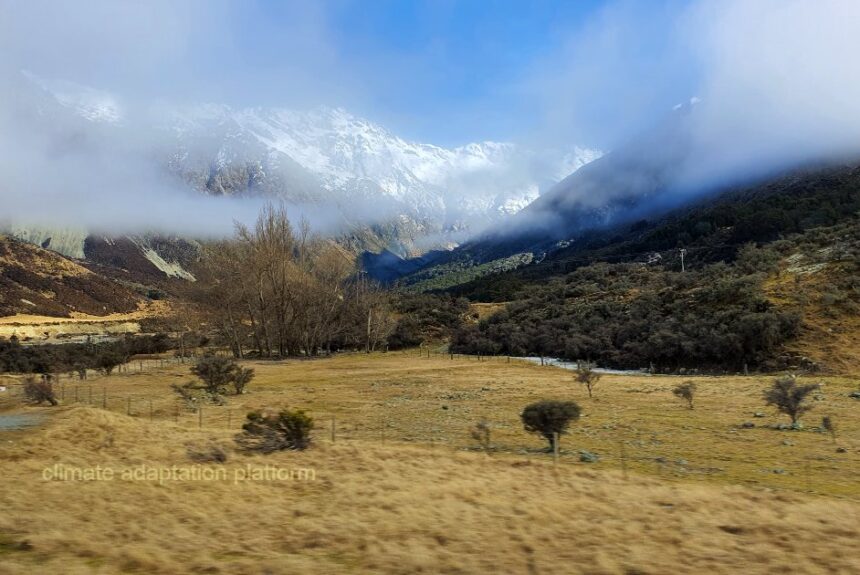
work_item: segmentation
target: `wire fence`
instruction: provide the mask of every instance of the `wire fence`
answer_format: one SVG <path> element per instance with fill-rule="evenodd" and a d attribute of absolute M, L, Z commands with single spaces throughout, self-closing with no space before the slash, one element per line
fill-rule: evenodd
<path fill-rule="evenodd" d="M 601 431 L 600 448 L 592 452 L 578 447 L 583 443 L 575 434 L 561 438 L 557 451 L 549 452 L 535 447 L 527 448 L 508 437 L 481 445 L 469 436 L 476 422 L 469 414 L 448 414 L 441 420 L 419 427 L 401 417 L 387 416 L 374 417 L 358 405 L 338 412 L 307 410 L 316 422 L 315 441 L 333 443 L 357 441 L 384 444 L 404 444 L 485 452 L 490 455 L 551 459 L 558 464 L 620 470 L 625 476 L 631 473 L 643 474 L 667 481 L 704 479 L 771 489 L 822 493 L 860 500 L 860 486 L 840 461 L 834 459 L 833 453 L 837 446 L 822 436 L 819 448 L 801 455 L 788 451 L 784 460 L 729 455 L 704 448 L 698 456 L 673 454 L 673 446 L 662 442 L 650 442 L 622 428 Z M 163 394 L 130 393 L 113 389 L 111 384 L 99 382 L 105 376 L 94 371 L 84 379 L 67 375 L 53 376 L 55 395 L 62 405 L 85 405 L 146 420 L 170 422 L 188 430 L 240 432 L 248 410 L 226 405 L 206 404 L 191 406 L 177 398 L 166 399 Z M 118 367 L 116 374 L 142 373 L 195 362 L 195 357 L 169 357 L 136 359 Z M 484 362 L 511 363 L 527 360 L 508 356 L 475 356 L 423 349 L 414 352 L 416 357 Z M 22 382 L 0 382 L 5 391 L 0 396 L 6 407 L 25 404 Z M 489 422 L 490 426 L 510 427 L 510 422 Z"/>

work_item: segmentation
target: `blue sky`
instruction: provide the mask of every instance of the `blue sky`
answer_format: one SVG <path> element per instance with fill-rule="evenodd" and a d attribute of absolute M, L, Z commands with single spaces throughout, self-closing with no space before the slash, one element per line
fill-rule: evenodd
<path fill-rule="evenodd" d="M 479 0 L 391 0 L 294 3 L 258 0 L 252 9 L 240 11 L 235 56 L 242 55 L 233 67 L 248 66 L 259 77 L 247 85 L 269 87 L 249 93 L 225 94 L 225 98 L 252 100 L 271 105 L 286 103 L 340 105 L 385 124 L 406 137 L 450 146 L 477 140 L 543 139 L 603 147 L 609 146 L 650 117 L 693 95 L 696 71 L 678 45 L 677 20 L 689 4 L 682 0 L 621 1 Z M 301 78 L 280 90 L 281 78 Z"/>
<path fill-rule="evenodd" d="M 293 39 L 286 37 L 296 18 L 306 19 L 316 35 L 305 40 L 311 53 L 316 42 L 325 43 L 328 52 L 318 70 L 315 82 L 337 84 L 326 77 L 335 72 L 342 84 L 309 96 L 332 105 L 341 105 L 383 121 L 408 137 L 446 144 L 460 144 L 476 139 L 507 139 L 528 129 L 535 114 L 521 86 L 536 63 L 559 52 L 571 36 L 606 5 L 596 0 L 567 1 L 463 0 L 410 1 L 404 0 L 344 1 L 317 4 L 317 9 L 309 11 L 273 0 L 260 2 L 242 18 L 243 35 L 239 48 L 265 78 L 292 66 L 284 61 L 285 54 L 294 53 Z M 266 104 L 278 104 L 278 93 L 267 93 Z M 315 64 L 321 55 L 310 53 L 304 56 Z M 249 100 L 247 93 L 232 96 Z"/>
<path fill-rule="evenodd" d="M 853 141 L 854 108 L 860 88 L 854 70 L 859 39 L 860 3 L 843 0 L 152 0 L 140 1 L 98 0 L 0 0 L 0 74 L 25 68 L 45 77 L 69 80 L 113 91 L 144 104 L 159 100 L 307 108 L 321 104 L 342 107 L 380 123 L 406 138 L 449 146 L 487 139 L 565 146 L 581 145 L 608 149 L 657 122 L 678 103 L 700 96 L 714 140 L 730 137 L 728 127 L 749 133 L 731 141 L 746 141 L 777 132 L 761 146 L 784 145 L 786 133 L 802 143 L 821 133 Z"/>
<path fill-rule="evenodd" d="M 647 118 L 690 96 L 694 71 L 678 48 L 675 27 L 688 2 L 684 0 L 529 0 L 149 0 L 142 2 L 107 0 L 0 0 L 0 62 L 47 76 L 111 90 L 146 103 L 158 99 L 219 102 L 240 106 L 279 106 L 305 108 L 321 104 L 342 107 L 379 122 L 407 138 L 444 145 L 458 145 L 478 140 L 544 139 L 561 143 L 606 147 Z"/>

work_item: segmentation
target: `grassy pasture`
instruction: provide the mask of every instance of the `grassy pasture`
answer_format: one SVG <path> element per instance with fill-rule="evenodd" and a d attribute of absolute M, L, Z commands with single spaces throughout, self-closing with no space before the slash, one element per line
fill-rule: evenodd
<path fill-rule="evenodd" d="M 829 414 L 840 428 L 836 443 L 814 431 L 776 431 L 762 426 L 788 421 L 762 406 L 761 394 L 771 377 L 693 378 L 700 388 L 693 411 L 669 392 L 681 377 L 603 376 L 591 401 L 567 371 L 499 359 L 429 358 L 412 353 L 345 355 L 323 360 L 248 363 L 258 371 L 247 395 L 229 398 L 228 405 L 203 407 L 202 429 L 198 413 L 178 412 L 169 384 L 189 380 L 188 364 L 98 378 L 78 388 L 80 404 L 88 402 L 91 383 L 94 406 L 71 405 L 72 384 L 66 382 L 64 406 L 15 410 L 53 414 L 44 427 L 0 435 L 0 463 L 5 479 L 0 499 L 0 574 L 43 572 L 86 573 L 351 573 L 667 573 L 672 572 L 747 573 L 845 573 L 860 569 L 854 548 L 860 529 L 860 422 L 856 400 L 846 397 L 859 383 L 852 378 L 822 377 L 822 397 L 805 419 L 807 430 Z M 246 467 L 267 465 L 315 469 L 315 481 L 45 481 L 42 472 L 54 464 L 78 467 L 190 466 L 186 445 L 214 441 L 227 446 L 250 408 L 306 407 L 317 419 L 316 446 L 305 452 L 266 456 L 232 453 L 226 465 L 207 464 L 232 476 Z M 554 466 L 540 439 L 523 432 L 517 415 L 525 404 L 539 398 L 573 399 L 584 407 L 584 415 L 563 440 L 562 460 Z M 478 452 L 467 431 L 482 416 L 493 426 L 491 455 Z M 599 454 L 600 463 L 579 463 L 580 448 Z M 626 453 L 627 478 L 620 471 L 622 442 Z M 330 440 L 332 415 L 336 424 L 336 442 Z M 757 428 L 735 429 L 747 420 Z M 108 411 L 100 408 L 107 388 Z"/>
<path fill-rule="evenodd" d="M 860 499 L 860 402 L 847 394 L 860 388 L 860 379 L 845 377 L 807 377 L 823 385 L 813 410 L 804 416 L 805 431 L 775 431 L 769 426 L 790 421 L 764 405 L 761 392 L 773 382 L 771 376 L 697 377 L 603 375 L 591 400 L 569 371 L 498 358 L 478 359 L 434 354 L 429 358 L 413 352 L 342 355 L 330 359 L 245 362 L 257 372 L 245 396 L 229 396 L 227 406 L 204 405 L 202 416 L 181 408 L 168 385 L 192 380 L 188 364 L 132 373 L 65 383 L 65 400 L 104 405 L 113 411 L 171 421 L 188 428 L 220 429 L 238 429 L 250 409 L 292 407 L 304 408 L 317 418 L 317 440 L 329 442 L 333 420 L 337 439 L 476 449 L 468 431 L 482 417 L 491 424 L 493 451 L 500 456 L 547 458 L 542 438 L 524 433 L 518 416 L 524 405 L 541 398 L 576 400 L 583 408 L 583 416 L 562 440 L 561 464 L 579 464 L 580 449 L 599 454 L 601 461 L 591 466 L 600 469 L 621 467 L 622 444 L 628 470 L 662 477 L 800 490 Z M 693 411 L 670 392 L 676 384 L 689 380 L 695 381 L 698 388 Z M 812 431 L 826 414 L 837 423 L 837 439 Z M 753 429 L 740 428 L 745 421 L 756 425 Z"/>

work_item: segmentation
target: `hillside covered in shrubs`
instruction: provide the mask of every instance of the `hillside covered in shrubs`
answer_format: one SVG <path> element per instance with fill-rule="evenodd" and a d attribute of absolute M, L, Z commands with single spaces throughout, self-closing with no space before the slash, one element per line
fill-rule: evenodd
<path fill-rule="evenodd" d="M 596 263 L 543 282 L 531 282 L 500 312 L 477 324 L 464 323 L 452 334 L 451 351 L 468 353 L 553 356 L 571 360 L 592 360 L 603 366 L 626 368 L 650 367 L 660 371 L 699 368 L 710 370 L 783 369 L 805 363 L 802 357 L 784 355 L 784 346 L 803 334 L 806 316 L 838 318 L 857 317 L 860 306 L 860 222 L 854 220 L 757 247 L 751 243 L 741 248 L 731 263 L 719 262 L 697 266 L 684 272 L 638 263 Z"/>

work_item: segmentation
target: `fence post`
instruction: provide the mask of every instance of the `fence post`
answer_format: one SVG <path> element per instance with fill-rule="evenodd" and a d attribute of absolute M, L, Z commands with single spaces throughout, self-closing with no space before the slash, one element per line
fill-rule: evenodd
<path fill-rule="evenodd" d="M 201 404 L 199 407 L 198 405 L 198 425 L 199 429 L 202 429 L 203 419 L 203 409 Z"/>
<path fill-rule="evenodd" d="M 559 436 L 558 432 L 553 432 L 553 456 L 554 464 L 558 464 L 559 454 Z"/>
<path fill-rule="evenodd" d="M 127 399 L 127 415 L 131 416 L 131 398 L 130 395 Z"/>
<path fill-rule="evenodd" d="M 106 387 L 104 387 L 103 390 L 103 409 L 107 409 L 107 404 Z"/>

